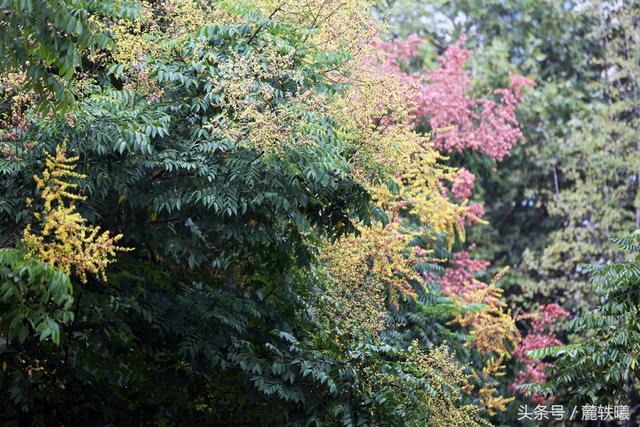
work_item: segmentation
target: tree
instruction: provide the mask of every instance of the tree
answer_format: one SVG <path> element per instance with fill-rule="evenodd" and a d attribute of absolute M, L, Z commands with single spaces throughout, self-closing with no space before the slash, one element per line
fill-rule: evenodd
<path fill-rule="evenodd" d="M 86 51 L 106 48 L 111 41 L 107 29 L 109 22 L 114 19 L 121 18 L 133 19 L 138 16 L 139 5 L 135 2 L 85 0 L 81 1 L 65 0 L 61 1 L 43 0 L 3 0 L 0 5 L 2 35 L 0 39 L 0 55 L 4 70 L 25 72 L 29 78 L 28 82 L 38 93 L 46 105 L 46 100 L 55 101 L 59 107 L 72 101 L 72 93 L 65 89 L 64 78 L 70 76 L 81 66 L 82 56 Z"/>
<path fill-rule="evenodd" d="M 636 255 L 631 260 L 600 264 L 592 264 L 583 266 L 590 276 L 589 281 L 594 292 L 600 301 L 589 314 L 577 317 L 571 323 L 571 331 L 576 334 L 576 338 L 572 343 L 562 346 L 550 346 L 531 352 L 532 357 L 541 358 L 552 356 L 556 357 L 552 375 L 546 385 L 542 385 L 541 390 L 552 392 L 566 388 L 567 392 L 574 402 L 590 404 L 633 405 L 637 401 L 640 388 L 640 376 L 637 370 L 637 365 L 640 337 L 637 326 L 638 322 L 638 286 L 640 282 L 640 258 Z M 640 248 L 640 232 L 637 231 L 628 236 L 611 240 L 619 247 L 631 254 L 638 252 Z"/>

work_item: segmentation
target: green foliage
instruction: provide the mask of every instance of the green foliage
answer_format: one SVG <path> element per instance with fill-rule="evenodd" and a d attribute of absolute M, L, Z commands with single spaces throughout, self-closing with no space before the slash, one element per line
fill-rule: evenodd
<path fill-rule="evenodd" d="M 9 346 L 15 343 L 22 344 L 35 333 L 40 341 L 49 339 L 58 345 L 60 341 L 60 332 L 61 326 L 73 320 L 73 313 L 71 309 L 73 302 L 73 290 L 68 276 L 60 272 L 48 265 L 32 258 L 27 258 L 23 252 L 13 249 L 0 249 L 0 323 L 0 332 Z"/>
<path fill-rule="evenodd" d="M 89 49 L 102 49 L 107 47 L 110 41 L 105 25 L 111 19 L 120 17 L 132 19 L 138 16 L 138 7 L 135 2 L 90 0 L 1 0 L 0 5 L 0 13 L 2 14 L 0 38 L 0 53 L 1 63 L 4 69 L 25 71 L 35 89 L 46 99 L 50 90 L 54 93 L 58 101 L 69 102 L 72 94 L 65 90 L 63 77 L 72 75 L 82 62 L 82 53 Z"/>
<path fill-rule="evenodd" d="M 635 255 L 632 261 L 585 265 L 584 269 L 590 276 L 589 281 L 599 302 L 591 312 L 578 317 L 571 322 L 571 329 L 576 335 L 576 341 L 568 346 L 542 349 L 532 352 L 532 356 L 540 358 L 555 356 L 556 360 L 550 382 L 546 387 L 551 391 L 565 388 L 574 401 L 582 403 L 613 404 L 630 402 L 640 389 L 640 376 L 637 363 L 640 352 L 640 338 L 638 308 L 640 304 L 640 256 Z M 638 252 L 640 241 L 640 230 L 629 236 L 611 240 L 621 248 L 631 252 Z"/>

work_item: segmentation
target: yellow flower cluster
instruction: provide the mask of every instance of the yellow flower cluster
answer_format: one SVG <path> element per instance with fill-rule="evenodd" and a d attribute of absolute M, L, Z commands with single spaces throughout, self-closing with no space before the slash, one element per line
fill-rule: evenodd
<path fill-rule="evenodd" d="M 22 149 L 28 150 L 33 147 L 33 143 L 21 141 L 22 133 L 28 131 L 29 123 L 28 117 L 33 111 L 38 102 L 38 95 L 32 90 L 27 88 L 28 79 L 26 73 L 22 72 L 12 72 L 10 73 L 0 73 L 0 100 L 5 106 L 0 113 L 0 161 L 4 158 L 14 161 L 19 161 Z"/>
<path fill-rule="evenodd" d="M 344 287 L 370 286 L 371 292 L 357 303 L 361 306 L 383 306 L 385 301 L 378 301 L 386 294 L 379 289 L 386 290 L 393 304 L 399 297 L 413 295 L 414 284 L 423 281 L 415 269 L 418 258 L 408 245 L 417 233 L 405 224 L 407 216 L 417 223 L 448 234 L 452 243 L 456 234 L 465 236 L 461 219 L 467 208 L 450 201 L 442 185 L 442 181 L 453 180 L 457 170 L 442 165 L 444 157 L 434 149 L 430 136 L 417 133 L 410 119 L 411 103 L 415 89 L 374 64 L 380 60 L 378 50 L 365 47 L 360 52 L 362 65 L 353 65 L 346 81 L 350 82 L 349 90 L 332 100 L 329 111 L 342 125 L 347 139 L 357 144 L 357 150 L 351 161 L 355 175 L 367 186 L 377 207 L 383 210 L 392 222 L 385 227 L 380 224 L 360 228 L 361 236 L 341 239 L 326 250 L 329 270 Z M 348 294 L 348 289 L 340 292 Z"/>
<path fill-rule="evenodd" d="M 471 404 L 465 405 L 460 405 L 457 399 L 462 398 L 461 394 L 470 390 L 467 376 L 460 365 L 445 347 L 440 347 L 427 352 L 415 351 L 409 360 L 416 364 L 417 372 L 422 378 L 430 378 L 429 383 L 435 393 L 422 393 L 430 412 L 429 425 L 438 427 L 461 426 L 479 426 L 481 422 L 477 407 Z M 451 389 L 459 391 L 451 393 Z M 418 347 L 417 342 L 413 346 Z"/>
<path fill-rule="evenodd" d="M 111 31 L 113 35 L 114 45 L 113 56 L 116 62 L 121 63 L 133 63 L 145 54 L 156 54 L 158 50 L 158 45 L 150 35 L 153 33 L 153 26 L 150 20 L 150 8 L 147 2 L 141 3 L 142 17 L 133 21 L 123 19 L 119 20 L 112 26 Z"/>
<path fill-rule="evenodd" d="M 118 63 L 129 64 L 139 61 L 147 54 L 157 57 L 161 54 L 169 52 L 171 44 L 167 46 L 165 42 L 183 40 L 195 34 L 200 27 L 208 23 L 228 20 L 228 14 L 220 8 L 216 8 L 211 2 L 203 0 L 168 0 L 160 2 L 144 0 L 141 3 L 141 15 L 135 20 L 118 20 L 110 29 L 113 35 L 114 45 L 114 58 Z M 162 25 L 168 28 L 160 29 L 159 15 L 163 20 Z"/>
<path fill-rule="evenodd" d="M 110 236 L 109 231 L 100 233 L 100 227 L 85 225 L 86 220 L 76 209 L 75 202 L 85 198 L 75 192 L 77 185 L 68 181 L 84 178 L 82 174 L 75 172 L 75 163 L 79 157 L 66 157 L 67 145 L 65 143 L 56 147 L 55 156 L 46 154 L 46 165 L 41 177 L 34 176 L 43 204 L 41 211 L 35 212 L 34 216 L 38 223 L 37 231 L 34 231 L 31 225 L 27 226 L 23 234 L 23 241 L 30 254 L 68 274 L 72 273 L 78 276 L 83 283 L 87 283 L 87 274 L 99 275 L 106 281 L 105 269 L 118 252 L 133 250 L 115 244 L 122 239 L 123 235 Z M 29 205 L 33 202 L 27 199 Z"/>
<path fill-rule="evenodd" d="M 452 295 L 452 299 L 460 305 L 483 303 L 480 309 L 473 311 L 466 311 L 453 321 L 469 329 L 472 335 L 472 341 L 467 342 L 467 346 L 473 346 L 483 355 L 488 357 L 480 374 L 475 376 L 477 381 L 482 385 L 479 389 L 480 400 L 483 407 L 492 415 L 505 410 L 507 405 L 514 399 L 495 395 L 499 385 L 495 378 L 504 375 L 504 362 L 511 357 L 510 353 L 517 345 L 520 335 L 510 310 L 505 309 L 506 304 L 502 300 L 503 290 L 497 286 L 497 282 L 507 272 L 507 267 L 493 278 L 487 287 L 466 293 L 462 296 Z"/>
<path fill-rule="evenodd" d="M 400 233 L 398 223 L 392 223 L 386 226 L 359 227 L 360 237 L 350 236 L 342 239 L 332 245 L 327 246 L 323 255 L 329 273 L 334 279 L 328 293 L 340 305 L 334 315 L 343 329 L 357 333 L 378 333 L 383 329 L 386 316 L 385 303 L 388 294 L 392 304 L 402 297 L 415 293 L 410 282 L 420 280 L 415 268 L 415 256 L 407 253 L 409 235 Z"/>
<path fill-rule="evenodd" d="M 365 46 L 381 29 L 380 24 L 374 20 L 369 11 L 376 3 L 368 0 L 252 0 L 253 6 L 265 16 L 269 16 L 275 21 L 296 26 L 303 29 L 307 34 L 305 41 L 311 45 L 325 52 L 354 52 Z"/>
<path fill-rule="evenodd" d="M 426 425 L 440 427 L 472 427 L 484 424 L 479 415 L 479 408 L 472 404 L 462 405 L 461 400 L 472 388 L 464 371 L 464 366 L 460 365 L 445 346 L 423 351 L 417 342 L 413 342 L 403 357 L 401 367 L 406 379 L 410 378 L 419 379 L 420 385 L 409 382 L 398 381 L 398 376 L 396 372 L 385 373 L 378 364 L 373 364 L 362 366 L 361 370 L 365 380 L 365 393 L 371 391 L 372 385 L 376 384 L 388 390 L 388 399 L 392 399 L 397 404 L 414 411 L 416 416 L 412 425 Z M 429 384 L 429 390 L 422 387 L 423 383 Z"/>
<path fill-rule="evenodd" d="M 224 117 L 224 120 L 215 120 L 203 126 L 218 138 L 240 142 L 260 151 L 274 152 L 291 143 L 300 144 L 310 142 L 310 138 L 300 132 L 306 122 L 305 112 L 316 110 L 320 103 L 316 94 L 305 91 L 295 96 L 289 95 L 286 103 L 275 103 L 277 89 L 268 82 L 283 80 L 301 81 L 303 77 L 299 71 L 294 71 L 290 55 L 279 52 L 276 44 L 266 44 L 262 49 L 261 56 L 242 57 L 236 54 L 219 61 L 215 57 L 210 58 L 211 65 L 218 67 L 218 76 L 211 81 L 224 106 L 223 111 L 218 117 Z"/>

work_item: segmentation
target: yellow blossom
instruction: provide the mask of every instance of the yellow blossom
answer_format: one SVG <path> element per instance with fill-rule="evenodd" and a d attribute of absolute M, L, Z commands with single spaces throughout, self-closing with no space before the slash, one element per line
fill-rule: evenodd
<path fill-rule="evenodd" d="M 109 230 L 101 233 L 98 226 L 85 225 L 86 221 L 76 209 L 75 202 L 85 198 L 77 193 L 77 184 L 69 181 L 84 178 L 82 174 L 75 172 L 75 163 L 79 157 L 66 157 L 67 146 L 66 142 L 56 147 L 55 155 L 46 154 L 45 169 L 41 176 L 33 176 L 43 205 L 41 210 L 34 213 L 37 223 L 35 229 L 30 224 L 24 229 L 23 240 L 30 254 L 58 268 L 65 273 L 77 275 L 83 283 L 87 283 L 87 274 L 99 275 L 106 282 L 105 268 L 112 262 L 117 252 L 133 250 L 115 244 L 122 239 L 123 235 L 110 236 Z"/>

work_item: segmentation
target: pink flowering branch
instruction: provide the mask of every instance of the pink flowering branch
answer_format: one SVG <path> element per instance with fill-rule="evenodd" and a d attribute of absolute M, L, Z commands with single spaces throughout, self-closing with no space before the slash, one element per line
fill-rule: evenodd
<path fill-rule="evenodd" d="M 528 315 L 521 317 L 531 319 L 531 331 L 522 339 L 514 353 L 514 357 L 525 367 L 517 374 L 516 381 L 509 387 L 513 393 L 525 394 L 529 396 L 533 403 L 540 404 L 545 401 L 545 396 L 539 393 L 523 391 L 517 387 L 519 385 L 537 383 L 545 383 L 547 379 L 547 370 L 551 365 L 551 363 L 529 357 L 528 352 L 543 348 L 561 345 L 563 344 L 557 337 L 553 329 L 558 322 L 567 318 L 569 313 L 557 304 L 548 304 L 541 307 L 537 313 Z"/>
<path fill-rule="evenodd" d="M 439 59 L 439 66 L 433 69 L 423 69 L 408 73 L 403 69 L 413 57 L 417 56 L 422 41 L 415 36 L 410 36 L 407 40 L 388 43 L 378 41 L 373 43 L 387 54 L 383 67 L 398 77 L 419 88 L 415 96 L 416 107 L 414 113 L 415 117 L 425 119 L 433 129 L 451 128 L 447 131 L 438 133 L 435 138 L 435 144 L 443 152 L 461 151 L 469 149 L 499 161 L 508 155 L 512 147 L 519 141 L 524 140 L 515 112 L 518 104 L 522 99 L 524 89 L 534 86 L 533 82 L 525 77 L 512 75 L 509 87 L 494 90 L 495 99 L 475 98 L 469 95 L 471 81 L 464 68 L 471 55 L 470 51 L 462 47 L 464 37 L 449 47 Z"/>

